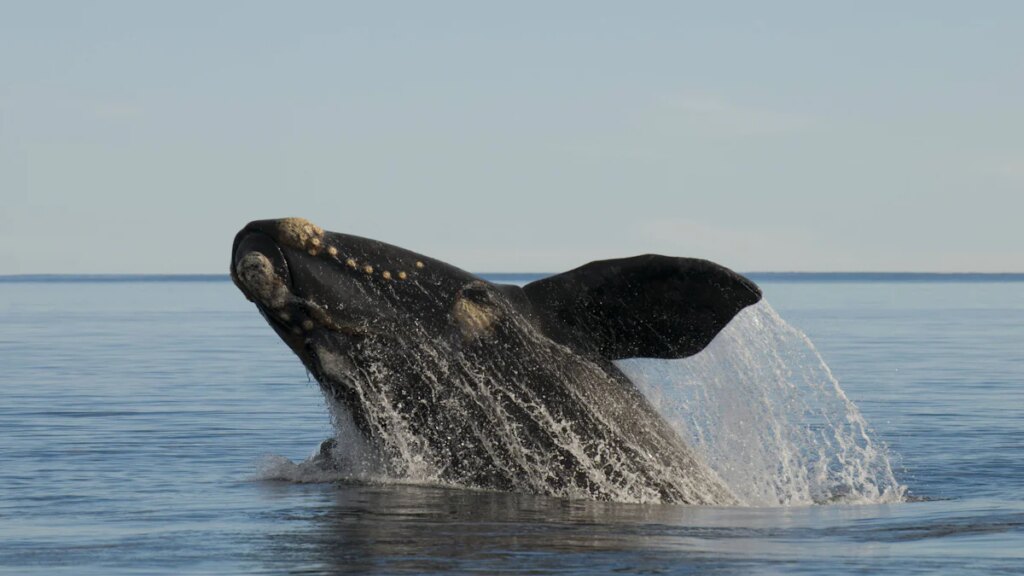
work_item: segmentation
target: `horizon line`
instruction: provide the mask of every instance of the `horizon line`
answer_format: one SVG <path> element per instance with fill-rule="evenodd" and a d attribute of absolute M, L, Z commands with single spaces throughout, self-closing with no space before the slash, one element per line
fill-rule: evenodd
<path fill-rule="evenodd" d="M 997 280 L 1024 281 L 1024 272 L 945 272 L 923 271 L 754 271 L 740 273 L 755 280 L 769 281 L 808 280 L 814 279 L 826 281 L 847 280 L 921 280 L 936 279 L 959 280 Z M 211 282 L 230 281 L 228 273 L 29 273 L 25 274 L 0 274 L 0 283 L 63 282 L 71 283 L 78 282 L 147 282 L 164 281 Z M 475 275 L 497 279 L 526 278 L 537 279 L 559 274 L 555 272 L 474 272 Z"/>

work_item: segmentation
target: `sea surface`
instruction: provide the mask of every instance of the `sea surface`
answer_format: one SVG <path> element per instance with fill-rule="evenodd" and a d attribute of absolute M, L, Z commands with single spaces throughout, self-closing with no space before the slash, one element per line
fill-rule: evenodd
<path fill-rule="evenodd" d="M 300 363 L 226 277 L 0 277 L 0 574 L 305 574 L 362 573 L 673 574 L 1024 574 L 1024 275 L 833 275 L 753 274 L 778 317 L 807 335 L 847 398 L 870 426 L 870 438 L 886 454 L 905 497 L 874 502 L 756 506 L 722 508 L 571 500 L 401 483 L 271 481 L 266 469 L 282 459 L 302 462 L 333 432 L 320 392 Z M 755 407 L 765 402 L 737 387 L 728 401 Z M 499 281 L 525 282 L 529 276 L 501 275 Z M 743 350 L 741 332 L 731 351 Z"/>

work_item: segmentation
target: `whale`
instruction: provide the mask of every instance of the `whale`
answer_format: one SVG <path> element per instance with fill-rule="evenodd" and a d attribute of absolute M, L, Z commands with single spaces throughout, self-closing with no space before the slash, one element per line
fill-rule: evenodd
<path fill-rule="evenodd" d="M 456 487 L 603 500 L 728 506 L 739 502 L 733 492 L 658 412 L 614 362 L 629 358 L 679 359 L 701 352 L 740 310 L 761 300 L 761 290 L 749 279 L 709 260 L 649 254 L 594 262 L 522 285 L 494 283 L 437 259 L 376 240 L 328 231 L 300 217 L 252 221 L 237 233 L 231 249 L 230 277 L 315 379 L 330 404 L 345 411 L 353 425 L 348 430 L 368 446 L 387 477 L 433 481 Z M 333 438 L 322 446 L 321 457 L 337 444 Z"/>

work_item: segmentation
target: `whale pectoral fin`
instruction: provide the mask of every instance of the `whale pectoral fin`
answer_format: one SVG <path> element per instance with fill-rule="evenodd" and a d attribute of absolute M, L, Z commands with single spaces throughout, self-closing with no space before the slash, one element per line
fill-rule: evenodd
<path fill-rule="evenodd" d="M 537 319 L 548 336 L 561 343 L 594 351 L 610 359 L 637 357 L 678 358 L 695 354 L 707 346 L 740 310 L 761 300 L 761 291 L 753 282 L 726 268 L 706 260 L 649 255 L 630 258 L 596 261 L 567 272 L 533 282 L 522 288 L 530 300 Z"/>

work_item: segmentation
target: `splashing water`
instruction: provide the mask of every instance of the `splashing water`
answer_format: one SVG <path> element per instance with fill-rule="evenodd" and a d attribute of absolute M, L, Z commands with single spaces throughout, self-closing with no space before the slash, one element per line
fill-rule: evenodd
<path fill-rule="evenodd" d="M 600 368 L 552 343 L 521 321 L 505 344 L 519 342 L 516 353 L 467 355 L 463 349 L 417 337 L 401 344 L 403 366 L 380 361 L 367 365 L 372 375 L 353 380 L 363 398 L 370 398 L 367 413 L 380 437 L 374 445 L 363 441 L 347 409 L 326 396 L 338 438 L 298 464 L 276 456 L 265 460 L 259 476 L 302 483 L 347 479 L 365 482 L 404 482 L 480 487 L 470 475 L 482 465 L 504 470 L 513 483 L 508 489 L 570 497 L 588 497 L 635 502 L 662 502 L 657 486 L 677 486 L 688 502 L 773 506 L 836 502 L 900 502 L 906 490 L 894 479 L 886 451 L 871 441 L 867 425 L 805 335 L 784 322 L 766 302 L 740 312 L 703 352 L 683 360 L 632 359 L 616 363 L 658 411 L 634 409 L 636 400 L 621 396 L 625 383 L 614 384 Z M 462 441 L 462 451 L 448 455 L 435 449 L 410 428 L 401 398 L 417 385 L 428 391 L 436 409 L 420 432 Z M 529 385 L 547 381 L 566 397 L 552 404 L 589 408 L 552 415 Z M 491 460 L 470 461 L 464 472 L 443 478 L 439 470 L 458 465 L 474 442 L 484 446 Z M 351 365 L 324 349 L 319 354 L 330 377 L 340 379 L 351 373 Z M 632 412 L 623 423 L 636 428 L 640 437 L 607 435 L 631 433 L 611 422 L 609 410 Z M 677 433 L 689 447 L 676 456 L 693 463 L 674 467 L 669 456 Z M 641 439 L 654 449 L 647 463 L 638 463 L 625 455 L 647 453 L 629 443 Z M 557 479 L 580 473 L 588 475 L 582 487 Z M 377 450 L 387 445 L 390 457 Z M 523 418 L 534 425 L 522 427 Z"/>
<path fill-rule="evenodd" d="M 259 463 L 256 478 L 262 480 L 279 480 L 297 483 L 316 483 L 338 481 L 358 481 L 368 483 L 388 483 L 390 479 L 381 468 L 379 456 L 357 428 L 348 409 L 331 400 L 329 396 L 325 395 L 325 403 L 328 407 L 335 436 L 325 441 L 305 460 L 297 463 L 284 456 L 272 454 L 265 455 Z"/>
<path fill-rule="evenodd" d="M 830 503 L 872 503 L 904 501 L 906 490 L 895 478 L 886 448 L 871 439 L 869 426 L 854 403 L 848 398 L 807 336 L 786 322 L 764 301 L 740 312 L 703 352 L 681 360 L 630 359 L 616 363 L 641 389 L 662 416 L 693 446 L 745 504 L 755 506 L 782 506 Z"/>

